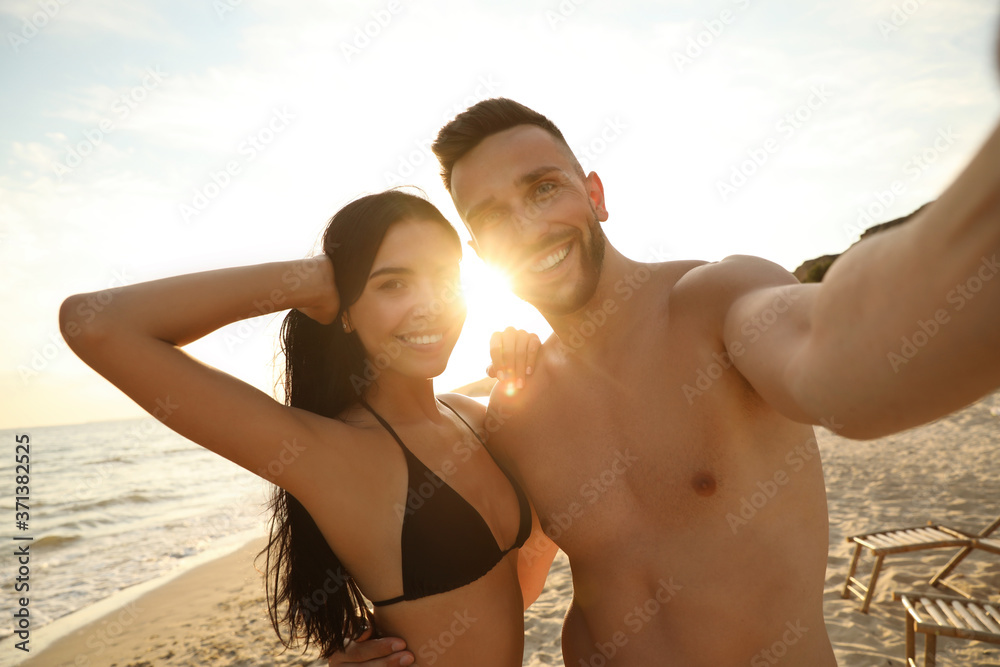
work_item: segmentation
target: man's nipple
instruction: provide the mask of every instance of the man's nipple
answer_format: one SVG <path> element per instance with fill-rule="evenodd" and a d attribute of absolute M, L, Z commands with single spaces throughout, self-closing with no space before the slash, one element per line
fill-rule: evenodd
<path fill-rule="evenodd" d="M 715 478 L 710 472 L 704 471 L 700 471 L 693 476 L 692 485 L 697 494 L 706 497 L 713 495 L 716 491 L 717 483 Z"/>

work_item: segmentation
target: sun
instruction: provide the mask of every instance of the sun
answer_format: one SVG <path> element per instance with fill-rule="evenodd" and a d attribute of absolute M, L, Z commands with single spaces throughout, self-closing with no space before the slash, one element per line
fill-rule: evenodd
<path fill-rule="evenodd" d="M 477 381 L 486 376 L 486 368 L 490 362 L 489 343 L 491 334 L 511 326 L 537 334 L 544 341 L 551 333 L 551 328 L 534 308 L 514 295 L 506 276 L 486 264 L 476 256 L 469 254 L 461 261 L 462 281 L 468 312 L 466 323 L 445 372 L 435 382 L 436 391 L 445 391 Z"/>

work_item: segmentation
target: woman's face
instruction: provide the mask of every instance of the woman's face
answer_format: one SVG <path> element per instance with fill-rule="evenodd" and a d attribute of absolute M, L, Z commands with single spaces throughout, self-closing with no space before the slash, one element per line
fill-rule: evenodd
<path fill-rule="evenodd" d="M 391 225 L 374 259 L 362 296 L 347 311 L 346 320 L 350 329 L 356 331 L 370 360 L 381 373 L 388 370 L 410 377 L 431 378 L 443 372 L 464 323 L 466 310 L 459 283 L 459 264 L 462 249 L 438 222 L 409 218 Z"/>

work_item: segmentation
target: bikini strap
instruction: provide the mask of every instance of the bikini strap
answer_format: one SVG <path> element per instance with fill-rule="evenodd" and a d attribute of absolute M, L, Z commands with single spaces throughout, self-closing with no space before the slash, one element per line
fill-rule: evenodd
<path fill-rule="evenodd" d="M 483 439 L 479 434 L 459 412 L 452 406 L 438 397 L 439 402 L 451 410 L 473 434 L 480 443 L 485 447 L 485 443 Z"/>
<path fill-rule="evenodd" d="M 516 542 L 501 553 L 505 555 L 515 548 L 519 548 L 526 542 L 531 530 L 531 514 L 530 505 L 523 490 L 514 477 L 503 464 L 497 461 L 479 433 L 467 422 L 457 410 L 446 402 L 439 398 L 438 400 L 452 411 L 469 429 L 484 448 L 495 464 L 507 478 L 514 490 L 518 501 L 520 513 L 520 524 Z"/>
<path fill-rule="evenodd" d="M 410 453 L 409 450 L 386 420 L 379 415 L 367 402 L 361 399 L 360 404 L 371 413 L 380 424 L 388 431 L 398 444 L 405 452 Z"/>

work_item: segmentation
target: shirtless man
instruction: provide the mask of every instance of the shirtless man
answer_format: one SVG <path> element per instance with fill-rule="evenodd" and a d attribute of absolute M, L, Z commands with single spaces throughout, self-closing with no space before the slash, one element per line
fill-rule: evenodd
<path fill-rule="evenodd" d="M 558 130 L 544 117 L 510 100 L 484 100 L 443 128 L 435 145 L 445 183 L 481 257 L 509 272 L 514 292 L 537 307 L 554 329 L 525 388 L 510 395 L 500 382 L 489 406 L 500 426 L 488 446 L 524 486 L 548 535 L 569 555 L 575 593 L 562 630 L 566 666 L 684 667 L 779 664 L 789 667 L 825 667 L 837 664 L 824 623 L 822 600 L 828 549 L 828 524 L 825 487 L 812 424 L 822 424 L 848 438 L 874 438 L 922 424 L 962 407 L 1000 385 L 1000 131 L 996 129 L 958 180 L 915 221 L 860 243 L 836 262 L 822 284 L 800 285 L 785 269 L 758 257 L 734 256 L 715 263 L 688 261 L 645 264 L 626 258 L 606 241 L 600 224 L 609 218 L 602 184 L 596 173 L 585 174 Z M 400 653 L 372 664 L 396 664 Z"/>

